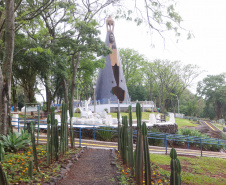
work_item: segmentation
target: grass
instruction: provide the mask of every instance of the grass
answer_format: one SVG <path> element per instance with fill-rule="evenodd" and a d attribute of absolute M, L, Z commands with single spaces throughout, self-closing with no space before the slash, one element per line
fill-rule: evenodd
<path fill-rule="evenodd" d="M 221 185 L 226 184 L 226 161 L 225 159 L 217 158 L 197 157 L 193 157 L 177 156 L 180 161 L 182 168 L 181 179 L 182 177 L 182 183 L 191 184 L 204 185 L 202 184 L 209 185 Z M 166 165 L 170 166 L 170 157 L 167 155 L 165 155 L 151 154 L 151 160 L 155 163 L 160 166 L 161 172 L 167 175 L 170 175 L 170 171 L 162 169 L 161 166 Z"/>
<path fill-rule="evenodd" d="M 175 122 L 177 123 L 179 129 L 183 128 L 184 127 L 196 127 L 198 124 L 195 123 L 195 121 L 187 120 L 188 119 L 175 118 Z M 149 118 L 150 112 L 142 112 L 142 119 L 145 120 L 149 120 Z M 110 114 L 113 118 L 117 118 L 117 113 L 108 113 L 109 116 Z M 136 119 L 136 112 L 132 112 L 132 118 L 135 119 Z M 121 116 L 126 116 L 124 115 L 128 116 L 128 113 L 123 113 L 125 112 L 121 113 Z M 168 122 L 169 118 L 169 117 L 167 117 L 166 119 Z M 155 114 L 157 114 L 156 112 Z"/>
<path fill-rule="evenodd" d="M 215 125 L 218 129 L 223 130 L 223 127 L 226 127 L 226 125 L 225 125 L 218 123 L 213 123 L 211 124 Z"/>
<path fill-rule="evenodd" d="M 175 122 L 177 123 L 179 129 L 183 128 L 184 127 L 195 127 L 199 125 L 194 122 L 196 121 L 192 121 L 187 119 L 175 118 Z"/>

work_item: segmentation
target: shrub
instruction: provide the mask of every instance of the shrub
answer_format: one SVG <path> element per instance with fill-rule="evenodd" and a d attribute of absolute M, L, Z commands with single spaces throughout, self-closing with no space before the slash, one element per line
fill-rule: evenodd
<path fill-rule="evenodd" d="M 106 108 L 103 110 L 107 113 L 108 113 L 108 109 Z"/>
<path fill-rule="evenodd" d="M 76 108 L 75 113 L 81 113 L 81 112 L 79 108 Z"/>
<path fill-rule="evenodd" d="M 111 141 L 115 134 L 115 131 L 114 133 L 111 127 L 102 127 L 101 130 L 97 130 L 97 133 L 102 140 L 107 141 Z"/>
<path fill-rule="evenodd" d="M 160 146 L 162 144 L 163 140 L 162 139 L 158 139 L 148 138 L 148 141 L 149 145 L 158 146 Z M 160 130 L 156 128 L 152 128 L 147 131 L 156 132 L 160 132 Z"/>
<path fill-rule="evenodd" d="M 152 112 L 152 110 L 153 109 L 150 108 L 146 109 L 146 112 Z"/>
<path fill-rule="evenodd" d="M 3 142 L 4 147 L 6 150 L 7 151 L 15 152 L 22 148 L 28 144 L 30 144 L 31 140 L 30 139 L 30 134 L 26 131 L 22 130 L 20 135 L 18 132 L 9 133 L 9 135 L 5 136 L 4 135 L 2 136 Z"/>

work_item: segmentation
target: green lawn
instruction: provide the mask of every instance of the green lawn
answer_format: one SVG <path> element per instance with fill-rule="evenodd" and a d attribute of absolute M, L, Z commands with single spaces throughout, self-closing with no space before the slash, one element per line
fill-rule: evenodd
<path fill-rule="evenodd" d="M 193 158 L 182 156 L 177 156 L 180 161 L 182 168 L 181 179 L 182 177 L 182 183 L 200 185 L 222 185 L 226 184 L 226 160 L 224 159 L 218 158 L 196 157 L 191 157 Z M 161 174 L 165 174 L 170 175 L 170 171 L 169 167 L 171 158 L 167 155 L 153 154 L 151 154 L 151 160 L 158 165 L 159 165 Z M 166 167 L 165 165 L 169 165 L 168 166 L 167 170 L 163 170 L 167 168 Z"/>
<path fill-rule="evenodd" d="M 175 118 L 175 122 L 176 122 L 179 128 L 179 129 L 184 127 L 186 126 L 195 127 L 199 125 L 194 123 L 196 122 L 190 120 L 178 118 Z M 149 120 L 149 118 L 150 112 L 142 112 L 142 119 L 145 120 Z M 108 115 L 112 115 L 113 118 L 117 118 L 117 113 L 108 113 Z M 132 112 L 132 118 L 135 119 L 136 119 L 136 112 Z M 121 116 L 125 116 L 126 114 L 128 117 L 128 113 L 121 113 Z M 168 122 L 169 118 L 169 117 L 167 117 L 166 119 Z M 157 114 L 156 112 L 155 114 Z"/>
<path fill-rule="evenodd" d="M 190 120 L 185 119 L 175 118 L 175 120 L 179 128 L 179 129 L 184 127 L 186 126 L 195 127 L 199 125 L 195 124 L 195 122 Z M 149 120 L 149 118 L 150 112 L 142 112 L 142 120 Z M 117 113 L 108 113 L 109 116 L 110 114 L 113 118 L 117 118 Z M 136 112 L 132 112 L 132 118 L 135 119 L 136 119 Z M 128 116 L 128 113 L 123 112 L 122 111 L 121 116 L 126 116 L 124 115 Z M 77 117 L 78 114 L 78 117 L 80 117 L 80 113 L 74 113 L 73 116 L 76 117 Z M 169 118 L 169 117 L 166 118 L 168 122 Z M 156 112 L 155 114 L 157 114 Z"/>

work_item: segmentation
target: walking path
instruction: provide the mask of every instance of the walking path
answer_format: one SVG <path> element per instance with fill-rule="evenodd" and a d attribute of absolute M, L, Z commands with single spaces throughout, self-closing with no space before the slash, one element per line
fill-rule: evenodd
<path fill-rule="evenodd" d="M 177 153 L 180 155 L 185 155 L 198 156 L 209 157 L 226 158 L 226 153 L 224 152 L 203 151 L 199 150 L 186 149 L 180 148 L 176 148 Z M 90 140 L 82 139 L 81 142 L 81 146 L 95 149 L 118 149 L 118 143 L 116 142 L 109 142 L 94 140 Z M 164 147 L 153 146 L 149 146 L 149 151 L 150 153 L 154 153 L 165 154 L 166 152 L 166 148 Z M 40 144 L 42 143 L 46 143 L 46 137 L 41 136 L 40 139 Z M 77 138 L 75 138 L 75 146 L 79 146 L 79 139 Z M 171 148 L 172 147 L 167 147 L 167 154 L 169 155 Z M 135 146 L 134 144 L 134 148 L 135 150 Z"/>
<path fill-rule="evenodd" d="M 87 149 L 78 161 L 71 167 L 69 172 L 65 179 L 60 180 L 57 184 L 58 185 L 104 185 L 108 184 L 109 185 L 118 184 L 117 181 L 116 175 L 117 167 L 113 165 L 110 164 L 114 161 L 111 150 L 109 150 Z"/>

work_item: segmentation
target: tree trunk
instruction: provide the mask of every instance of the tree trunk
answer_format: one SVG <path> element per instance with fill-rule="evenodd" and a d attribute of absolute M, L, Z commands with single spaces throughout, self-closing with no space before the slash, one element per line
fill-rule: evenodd
<path fill-rule="evenodd" d="M 17 102 L 18 102 L 16 93 L 16 89 L 14 81 L 12 81 L 12 87 L 13 85 L 12 94 L 12 99 L 14 107 L 14 112 L 17 112 Z"/>
<path fill-rule="evenodd" d="M 0 101 L 0 134 L 4 134 L 5 135 L 12 129 L 11 126 L 11 88 L 12 68 L 13 59 L 14 47 L 14 0 L 7 0 L 5 1 L 6 5 L 6 9 L 5 30 L 5 48 L 3 60 L 3 66 L 2 71 L 0 68 L 0 96 L 1 100 Z"/>

